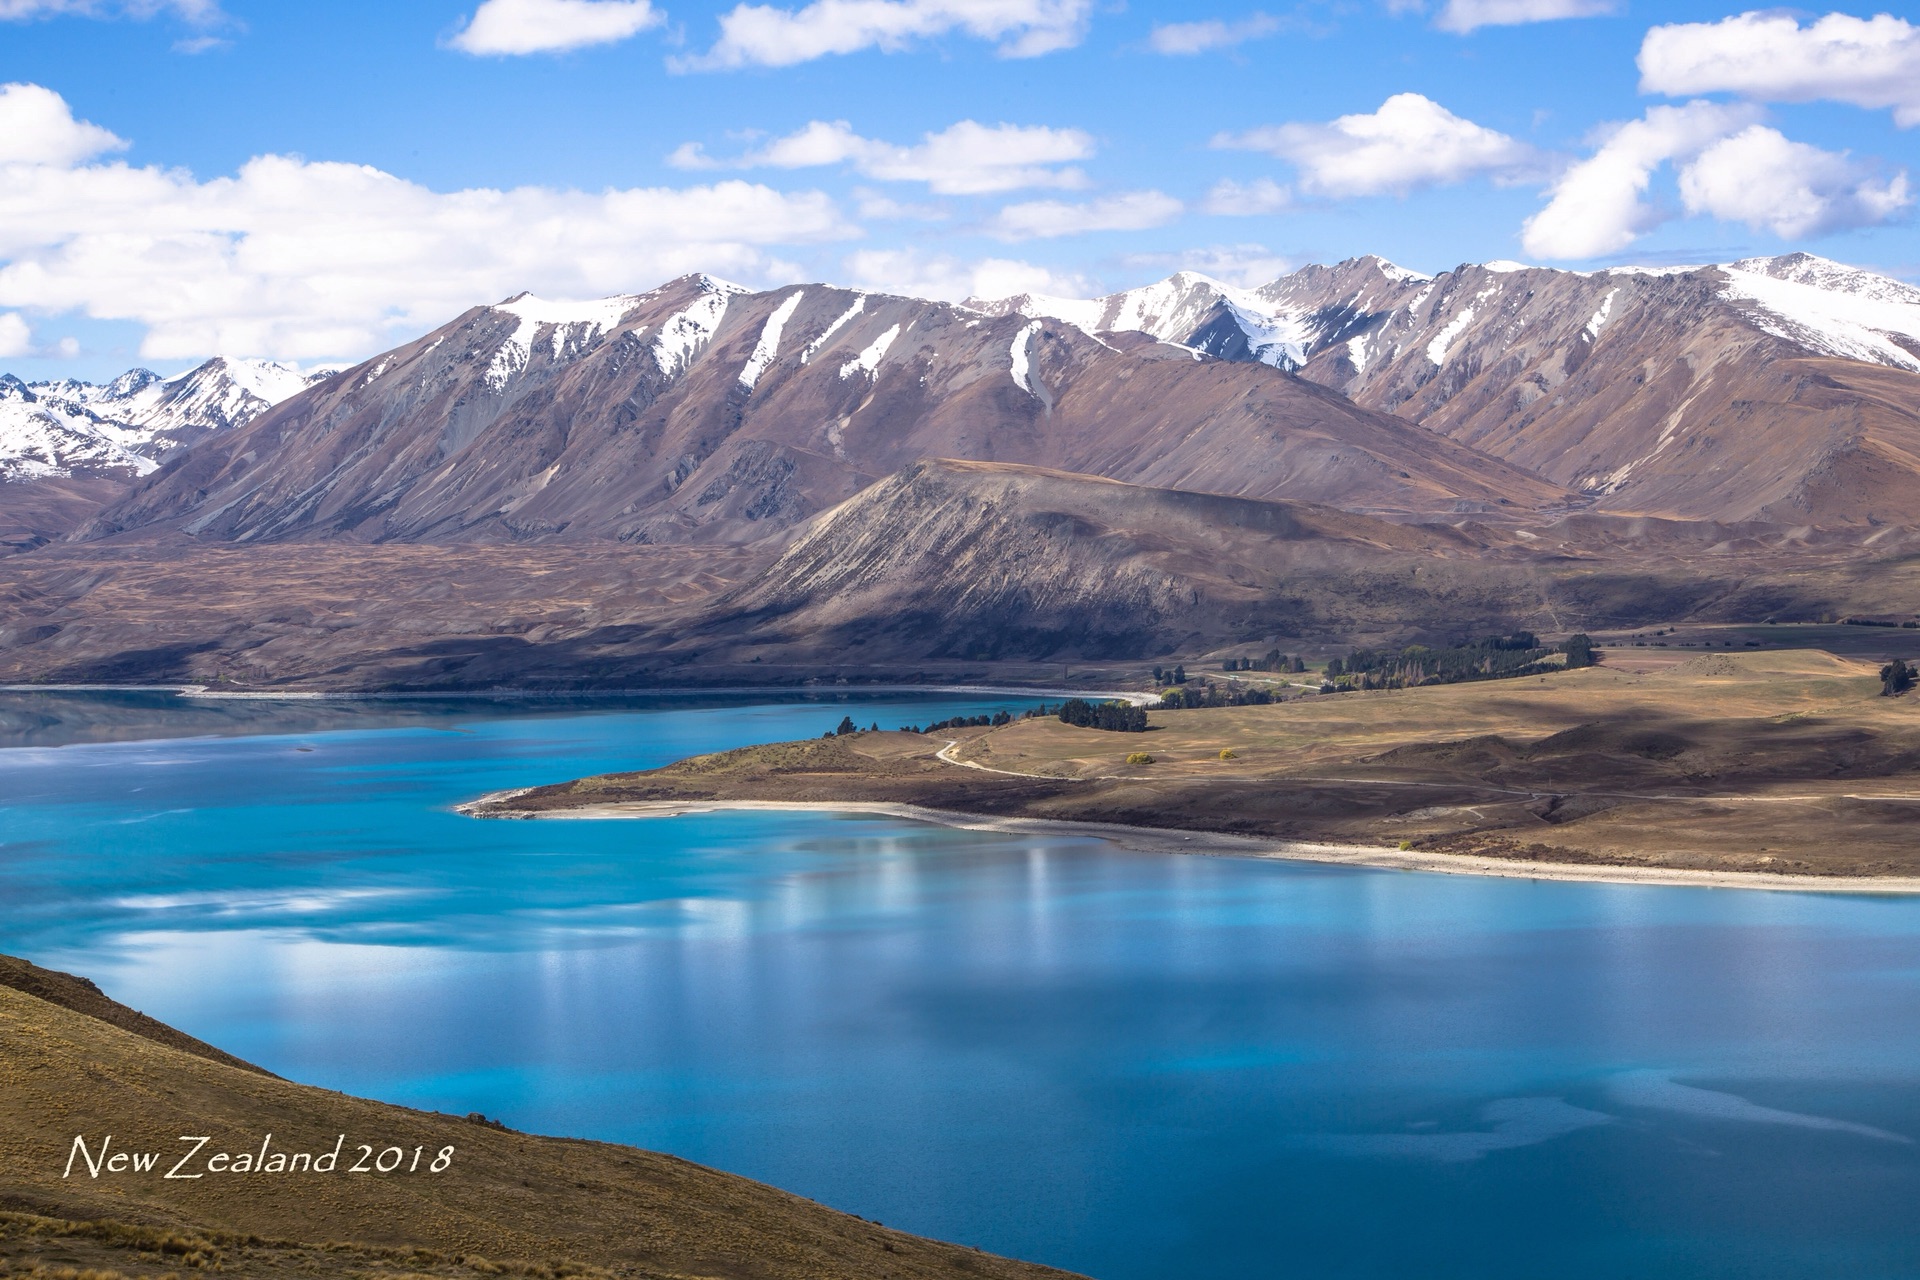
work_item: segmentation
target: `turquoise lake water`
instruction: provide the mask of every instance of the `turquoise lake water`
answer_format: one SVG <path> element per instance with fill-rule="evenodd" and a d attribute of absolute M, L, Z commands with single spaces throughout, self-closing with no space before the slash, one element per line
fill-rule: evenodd
<path fill-rule="evenodd" d="M 479 822 L 450 807 L 489 790 L 666 761 L 695 751 L 816 734 L 846 714 L 887 727 L 1028 704 L 1019 700 L 899 695 L 843 703 L 700 700 L 249 705 L 187 711 L 163 698 L 33 695 L 0 702 L 0 760 L 0 949 L 92 976 L 115 997 L 294 1079 L 410 1105 L 500 1117 L 518 1129 L 634 1142 L 749 1175 L 892 1225 L 1119 1280 L 1194 1278 L 1878 1278 L 1920 1274 L 1920 900 L 1536 882 L 1131 853 L 1091 840 L 964 833 L 886 818 L 742 813 L 628 822 Z"/>

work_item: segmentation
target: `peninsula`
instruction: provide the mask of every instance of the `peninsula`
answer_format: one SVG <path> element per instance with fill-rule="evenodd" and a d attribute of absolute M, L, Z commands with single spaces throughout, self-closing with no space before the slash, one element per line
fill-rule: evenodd
<path fill-rule="evenodd" d="M 1072 726 L 1053 716 L 935 731 L 862 731 L 703 755 L 650 771 L 606 775 L 481 798 L 463 811 L 493 817 L 644 817 L 720 807 L 880 808 L 960 824 L 1073 823 L 1152 847 L 1494 873 L 1782 886 L 1920 889 L 1920 848 L 1911 835 L 1920 804 L 1920 706 L 1912 695 L 1888 696 L 1877 665 L 1813 650 L 1610 656 L 1605 665 L 1495 681 L 1312 695 L 1299 688 L 1273 704 L 1150 711 L 1144 733 Z"/>

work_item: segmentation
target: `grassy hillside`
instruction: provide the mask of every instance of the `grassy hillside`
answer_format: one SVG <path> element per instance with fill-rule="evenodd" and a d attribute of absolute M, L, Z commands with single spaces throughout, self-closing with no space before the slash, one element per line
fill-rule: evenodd
<path fill-rule="evenodd" d="M 874 1277 L 1034 1280 L 1066 1274 L 896 1232 L 766 1186 L 660 1154 L 607 1144 L 524 1135 L 484 1123 L 376 1103 L 280 1080 L 109 1001 L 84 981 L 7 959 L 0 967 L 0 1272 L 77 1280 L 86 1272 L 144 1277 L 212 1270 L 243 1276 L 612 1275 L 657 1280 L 867 1280 Z M 270 1134 L 272 1152 L 328 1151 L 346 1134 L 337 1172 L 205 1172 L 213 1152 L 257 1152 Z M 89 1173 L 84 1157 L 63 1177 L 79 1134 L 96 1162 L 109 1134 L 113 1151 L 161 1154 L 153 1170 Z M 348 1173 L 364 1141 L 380 1156 L 396 1146 L 404 1157 L 395 1172 Z M 211 1137 L 186 1172 L 204 1172 L 197 1180 L 162 1176 L 188 1147 L 180 1134 Z M 429 1173 L 434 1157 L 450 1146 L 447 1168 Z"/>
<path fill-rule="evenodd" d="M 1046 719 L 929 735 L 881 733 L 727 752 L 644 773 L 608 776 L 539 789 L 494 804 L 494 812 L 529 814 L 622 804 L 729 800 L 898 802 L 969 813 L 1090 821 L 1569 862 L 1843 875 L 1920 875 L 1920 845 L 1911 834 L 1920 806 L 1920 694 L 1882 698 L 1877 664 L 1810 651 L 1612 657 L 1611 665 L 1493 682 L 1298 697 L 1275 705 L 1152 712 L 1147 733 L 1108 733 Z"/>

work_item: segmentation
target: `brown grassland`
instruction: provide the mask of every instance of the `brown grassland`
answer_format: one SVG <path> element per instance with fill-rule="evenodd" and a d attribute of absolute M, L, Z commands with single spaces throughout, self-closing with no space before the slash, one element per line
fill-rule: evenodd
<path fill-rule="evenodd" d="M 607 775 L 486 800 L 469 811 L 494 816 L 645 814 L 678 805 L 738 802 L 903 804 L 953 813 L 1088 822 L 1583 865 L 1781 873 L 1823 877 L 1909 877 L 1920 873 L 1920 694 L 1883 698 L 1876 664 L 1812 650 L 1675 655 L 1616 651 L 1604 666 L 1508 680 L 1302 697 L 1274 705 L 1153 712 L 1144 735 L 1073 728 L 1051 718 L 929 735 L 886 732 L 739 749 L 640 773 Z"/>
<path fill-rule="evenodd" d="M 0 964 L 0 1275 L 82 1280 L 218 1273 L 243 1277 L 350 1276 L 397 1280 L 406 1276 L 635 1277 L 644 1280 L 849 1280 L 963 1277 L 1034 1280 L 1066 1274 L 895 1231 L 754 1182 L 657 1153 L 609 1144 L 531 1136 L 486 1123 L 382 1104 L 278 1079 L 112 1002 L 85 981 L 9 959 Z M 457 1151 L 443 1174 L 209 1174 L 195 1182 L 159 1176 L 185 1147 L 178 1135 L 211 1135 L 210 1150 L 251 1150 L 270 1133 L 278 1150 L 328 1150 L 342 1131 L 353 1141 Z M 110 1133 L 116 1150 L 171 1153 L 153 1173 L 62 1177 L 77 1134 L 94 1148 Z"/>

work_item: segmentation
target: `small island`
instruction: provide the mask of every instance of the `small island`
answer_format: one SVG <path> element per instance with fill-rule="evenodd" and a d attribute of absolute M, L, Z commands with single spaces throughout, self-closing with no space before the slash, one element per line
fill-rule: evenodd
<path fill-rule="evenodd" d="M 893 812 L 958 825 L 1080 827 L 1134 846 L 1180 852 L 1285 857 L 1473 873 L 1781 887 L 1920 891 L 1920 704 L 1877 665 L 1810 650 L 1609 657 L 1603 665 L 1551 668 L 1504 679 L 1315 694 L 1275 681 L 1292 695 L 1253 705 L 1152 707 L 1139 733 L 1033 716 L 922 731 L 857 729 L 849 719 L 820 739 L 740 748 L 641 772 L 613 774 L 486 797 L 462 808 L 477 817 L 659 817 L 717 808 L 766 807 Z"/>

